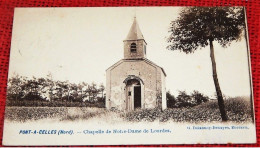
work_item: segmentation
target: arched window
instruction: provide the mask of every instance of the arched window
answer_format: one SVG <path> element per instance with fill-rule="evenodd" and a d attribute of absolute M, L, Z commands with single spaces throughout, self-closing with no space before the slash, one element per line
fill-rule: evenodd
<path fill-rule="evenodd" d="M 136 52 L 137 49 L 136 44 L 137 43 L 132 43 L 130 49 L 131 52 Z"/>

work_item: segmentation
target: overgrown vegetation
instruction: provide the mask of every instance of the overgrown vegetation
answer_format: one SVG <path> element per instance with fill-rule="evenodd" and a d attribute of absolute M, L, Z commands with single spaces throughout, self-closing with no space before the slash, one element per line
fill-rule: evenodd
<path fill-rule="evenodd" d="M 18 106 L 37 107 L 41 107 L 45 106 L 52 107 L 77 107 L 82 106 L 82 107 L 86 106 L 91 107 L 105 107 L 105 96 L 104 92 L 105 88 L 103 84 L 98 85 L 93 82 L 92 84 L 88 84 L 84 82 L 78 84 L 72 83 L 68 81 L 56 81 L 52 79 L 50 74 L 47 78 L 36 78 L 34 77 L 31 79 L 17 75 L 10 78 L 8 82 L 7 93 L 7 97 L 6 106 Z"/>
<path fill-rule="evenodd" d="M 158 120 L 162 122 L 165 122 L 170 120 L 176 122 L 195 122 L 193 123 L 202 122 L 219 122 L 221 121 L 221 117 L 219 112 L 217 100 L 213 100 L 193 107 L 170 108 L 162 111 L 159 109 L 149 109 L 139 110 L 132 112 L 127 113 L 125 117 L 126 120 L 131 121 L 151 121 Z M 237 97 L 235 98 L 230 98 L 225 101 L 226 108 L 228 117 L 230 121 L 237 122 L 252 122 L 252 112 L 251 108 L 250 99 L 249 98 L 241 97 Z"/>
<path fill-rule="evenodd" d="M 61 121 L 89 120 L 96 118 L 100 121 L 105 121 L 104 122 L 116 120 L 116 117 L 129 122 L 137 122 L 144 121 L 151 122 L 156 121 L 165 122 L 169 121 L 180 122 L 189 122 L 193 123 L 208 122 L 220 122 L 221 118 L 218 107 L 217 100 L 212 100 L 193 107 L 189 107 L 169 108 L 163 111 L 159 109 L 141 109 L 130 112 L 122 112 L 114 110 L 107 110 L 103 108 L 97 108 L 83 107 L 79 108 L 75 107 L 6 107 L 6 119 L 14 121 L 22 122 L 43 119 L 51 119 Z M 249 98 L 241 97 L 237 97 L 235 98 L 228 98 L 225 102 L 226 107 L 228 116 L 230 121 L 241 123 L 242 122 L 252 122 L 252 113 L 251 106 Z"/>

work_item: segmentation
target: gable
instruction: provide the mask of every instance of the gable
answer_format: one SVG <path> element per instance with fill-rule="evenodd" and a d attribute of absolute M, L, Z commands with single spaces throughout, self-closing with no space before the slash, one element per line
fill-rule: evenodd
<path fill-rule="evenodd" d="M 111 66 L 105 71 L 111 70 L 115 68 L 121 64 L 126 61 L 143 61 L 148 64 L 154 67 L 160 68 L 162 71 L 165 77 L 167 76 L 163 68 L 159 66 L 151 61 L 145 58 L 140 58 L 142 59 L 122 59 Z"/>
<path fill-rule="evenodd" d="M 144 59 L 145 62 L 149 64 L 160 68 L 165 76 L 167 76 L 163 68 L 159 66 L 153 62 L 147 59 Z"/>

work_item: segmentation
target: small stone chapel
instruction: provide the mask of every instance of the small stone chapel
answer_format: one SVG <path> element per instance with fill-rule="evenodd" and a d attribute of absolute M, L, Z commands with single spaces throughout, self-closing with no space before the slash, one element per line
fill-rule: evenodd
<path fill-rule="evenodd" d="M 106 108 L 109 109 L 113 108 L 120 110 L 131 111 L 135 110 L 139 108 L 143 109 L 150 108 L 156 108 L 165 109 L 167 108 L 166 101 L 166 95 L 165 80 L 166 74 L 163 68 L 157 65 L 151 61 L 146 58 L 146 48 L 147 44 L 142 34 L 137 22 L 135 17 L 129 32 L 125 40 L 123 41 L 124 45 L 124 58 L 119 61 L 110 67 L 106 71 Z"/>

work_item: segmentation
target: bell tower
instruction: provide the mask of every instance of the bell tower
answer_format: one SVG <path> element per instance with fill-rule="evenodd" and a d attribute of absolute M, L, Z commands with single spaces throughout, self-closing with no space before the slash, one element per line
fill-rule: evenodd
<path fill-rule="evenodd" d="M 139 26 L 137 22 L 136 17 L 134 17 L 134 20 L 129 32 L 126 38 L 123 42 L 124 42 L 124 59 L 142 59 L 146 58 L 146 47 L 147 43 L 146 43 L 142 34 L 140 30 Z"/>

